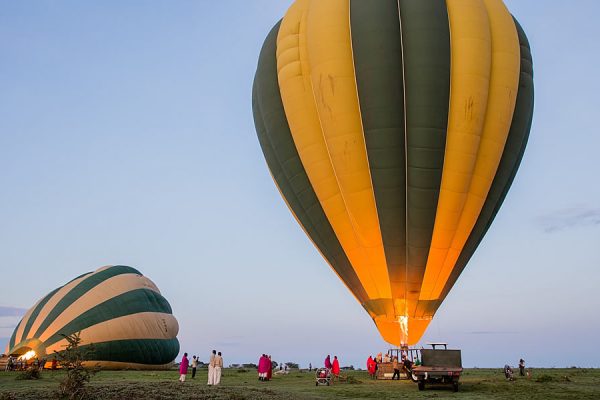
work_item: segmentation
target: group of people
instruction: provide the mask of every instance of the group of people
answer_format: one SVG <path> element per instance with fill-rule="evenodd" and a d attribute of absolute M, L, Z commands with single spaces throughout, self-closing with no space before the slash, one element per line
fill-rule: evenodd
<path fill-rule="evenodd" d="M 504 371 L 505 377 L 507 380 L 511 381 L 515 380 L 512 368 L 510 365 L 506 364 L 504 367 Z M 524 359 L 521 358 L 518 365 L 519 369 L 519 375 L 521 376 L 525 376 L 525 363 Z M 528 378 L 530 376 L 529 372 L 528 370 L 527 374 Z"/>
<path fill-rule="evenodd" d="M 220 383 L 223 365 L 223 360 L 221 351 L 212 350 L 209 361 L 208 372 L 208 380 L 207 385 L 219 385 Z"/>
<path fill-rule="evenodd" d="M 24 370 L 28 368 L 29 365 L 28 361 L 21 358 L 13 357 L 14 356 L 9 356 L 7 360 L 6 369 L 6 371 Z M 34 360 L 32 365 L 38 366 L 38 364 L 37 360 L 38 359 Z"/>
<path fill-rule="evenodd" d="M 45 368 L 48 368 L 46 359 L 35 358 L 28 360 L 12 356 L 8 356 L 8 357 L 5 369 L 7 371 L 25 370 L 31 368 L 42 370 Z M 57 359 L 52 359 L 49 363 L 52 371 L 57 369 Z"/>
<path fill-rule="evenodd" d="M 208 380 L 207 385 L 220 385 L 223 365 L 223 360 L 221 352 L 217 352 L 216 350 L 212 350 L 208 367 Z M 190 362 L 188 358 L 188 353 L 185 353 L 181 361 L 179 369 L 180 376 L 179 381 L 184 383 L 190 366 Z M 192 379 L 195 378 L 197 367 L 200 362 L 198 357 L 194 355 L 191 362 L 192 374 Z"/>
<path fill-rule="evenodd" d="M 367 358 L 366 367 L 368 372 L 371 379 L 376 379 L 376 374 L 378 367 L 377 357 L 374 358 L 370 355 L 368 359 Z M 381 353 L 379 353 L 380 357 Z"/>
<path fill-rule="evenodd" d="M 329 370 L 331 371 L 332 376 L 334 380 L 339 379 L 340 371 L 340 365 L 337 356 L 334 356 L 333 362 L 331 361 L 330 356 L 331 355 L 327 355 L 324 362 L 324 367 Z"/>
<path fill-rule="evenodd" d="M 383 356 L 382 353 L 378 353 L 376 357 L 370 356 L 367 360 L 366 364 L 367 370 L 371 379 L 377 379 L 377 375 L 378 365 L 382 363 L 392 363 L 393 373 L 392 380 L 400 380 L 400 372 L 403 371 L 408 374 L 412 369 L 414 363 L 408 358 L 406 354 L 402 354 L 400 361 L 397 356 L 393 356 L 387 353 Z"/>
<path fill-rule="evenodd" d="M 259 358 L 257 370 L 258 370 L 258 377 L 259 381 L 267 381 L 271 380 L 272 376 L 272 361 L 270 355 L 262 354 L 260 358 Z"/>

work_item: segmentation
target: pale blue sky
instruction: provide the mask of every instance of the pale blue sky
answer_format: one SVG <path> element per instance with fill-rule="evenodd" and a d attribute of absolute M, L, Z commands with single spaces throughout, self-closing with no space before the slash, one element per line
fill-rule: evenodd
<path fill-rule="evenodd" d="M 343 364 L 362 366 L 370 353 L 387 349 L 369 318 L 319 255 L 289 212 L 271 180 L 255 134 L 251 111 L 251 87 L 259 50 L 268 31 L 284 13 L 290 1 L 0 1 L 0 348 L 19 319 L 9 307 L 29 308 L 39 297 L 83 272 L 108 264 L 132 265 L 154 280 L 171 304 L 180 324 L 182 350 L 205 358 L 211 348 L 223 350 L 226 363 L 255 361 L 259 353 L 270 352 L 275 360 L 319 364 L 326 354 L 338 354 Z M 442 340 L 462 349 L 465 366 L 501 366 L 523 357 L 533 366 L 600 366 L 600 347 L 591 344 L 600 335 L 599 300 L 600 268 L 599 105 L 600 1 L 559 1 L 515 0 L 505 1 L 530 37 L 535 65 L 536 107 L 530 141 L 516 180 L 492 228 L 434 319 L 423 341 Z"/>

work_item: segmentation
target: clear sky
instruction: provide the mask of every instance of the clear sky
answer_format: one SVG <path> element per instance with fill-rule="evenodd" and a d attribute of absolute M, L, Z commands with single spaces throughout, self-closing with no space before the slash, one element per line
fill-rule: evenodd
<path fill-rule="evenodd" d="M 251 87 L 260 47 L 266 34 L 292 1 L 22 1 L 0 0 L 0 352 L 23 311 L 43 295 L 81 273 L 109 264 L 133 265 L 155 281 L 172 306 L 179 321 L 182 350 L 206 358 L 212 347 L 223 351 L 226 363 L 256 361 L 259 353 L 271 353 L 274 360 L 319 364 L 326 354 L 338 354 L 343 365 L 363 366 L 368 354 L 388 349 L 368 316 L 325 263 L 287 209 L 269 175 L 256 135 L 251 112 Z M 599 75 L 600 1 L 512 0 L 505 2 L 527 31 L 533 50 L 536 92 L 535 116 L 529 144 L 516 180 L 490 231 L 434 319 L 422 342 L 442 340 L 462 349 L 464 366 L 501 366 L 523 357 L 532 366 L 600 366 L 600 347 L 595 342 L 600 334 L 600 188 Z"/>

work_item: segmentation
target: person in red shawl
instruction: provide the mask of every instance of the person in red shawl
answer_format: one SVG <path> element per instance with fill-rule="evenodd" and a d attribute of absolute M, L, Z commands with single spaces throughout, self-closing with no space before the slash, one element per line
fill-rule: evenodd
<path fill-rule="evenodd" d="M 332 369 L 333 378 L 335 379 L 339 379 L 340 371 L 340 367 L 339 362 L 337 356 L 334 356 L 334 360 L 333 361 L 331 371 Z"/>
<path fill-rule="evenodd" d="M 267 381 L 271 380 L 272 376 L 272 366 L 271 355 L 269 355 L 267 359 L 268 364 L 267 367 L 267 374 L 266 379 Z"/>
<path fill-rule="evenodd" d="M 263 353 L 259 360 L 258 365 L 258 372 L 259 380 L 261 381 L 265 380 L 266 376 L 266 367 L 265 358 L 267 357 Z"/>
<path fill-rule="evenodd" d="M 327 356 L 324 362 L 324 365 L 326 369 L 330 369 L 332 368 L 332 364 L 330 359 L 330 355 L 327 355 Z"/>
<path fill-rule="evenodd" d="M 185 380 L 187 373 L 189 365 L 189 361 L 187 357 L 187 353 L 184 353 L 184 355 L 181 361 L 179 370 L 180 376 L 179 381 L 181 382 L 185 382 Z"/>
<path fill-rule="evenodd" d="M 269 359 L 268 359 L 266 354 L 263 354 L 258 361 L 258 380 L 261 381 L 266 381 L 267 379 L 267 374 L 269 371 Z"/>
<path fill-rule="evenodd" d="M 376 367 L 376 363 L 373 359 L 370 355 L 367 361 L 367 369 L 371 378 L 374 379 L 375 377 Z"/>

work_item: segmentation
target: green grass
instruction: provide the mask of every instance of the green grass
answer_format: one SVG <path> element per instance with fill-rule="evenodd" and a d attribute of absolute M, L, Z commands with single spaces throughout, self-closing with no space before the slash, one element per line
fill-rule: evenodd
<path fill-rule="evenodd" d="M 236 370 L 224 369 L 221 387 L 206 387 L 207 370 L 200 370 L 193 381 L 188 374 L 188 380 L 182 384 L 178 380 L 178 371 L 102 371 L 92 379 L 90 386 L 98 399 L 231 399 L 237 400 L 290 399 L 452 399 L 594 399 L 600 398 L 600 369 L 534 369 L 532 379 L 518 378 L 513 382 L 505 381 L 501 369 L 467 369 L 461 378 L 460 393 L 454 393 L 447 388 L 429 388 L 422 392 L 418 391 L 416 384 L 408 381 L 373 381 L 368 379 L 366 372 L 358 371 L 349 373 L 355 383 L 337 383 L 332 386 L 315 387 L 314 374 L 306 372 L 292 372 L 286 376 L 275 376 L 271 382 L 259 382 L 255 372 L 240 373 Z M 40 380 L 32 381 L 15 380 L 18 373 L 0 372 L 0 400 L 33 398 L 40 399 L 51 398 L 63 373 L 45 371 Z"/>

